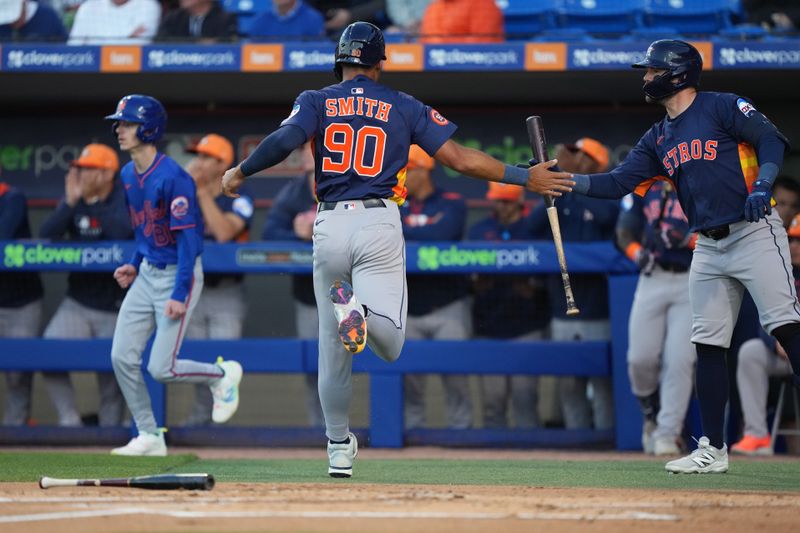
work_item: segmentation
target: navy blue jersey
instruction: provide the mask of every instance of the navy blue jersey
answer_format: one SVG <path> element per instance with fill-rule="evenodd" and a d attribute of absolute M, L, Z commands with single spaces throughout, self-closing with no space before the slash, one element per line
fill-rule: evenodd
<path fill-rule="evenodd" d="M 400 208 L 405 241 L 461 241 L 463 237 L 467 211 L 466 204 L 459 194 L 436 189 L 426 199 L 420 200 L 412 197 Z M 462 275 L 437 275 L 413 274 L 407 276 L 408 292 L 408 313 L 413 316 L 422 316 L 462 298 L 468 294 L 468 280 Z"/>
<path fill-rule="evenodd" d="M 224 213 L 233 213 L 243 220 L 244 224 L 244 228 L 232 241 L 241 243 L 249 241 L 249 232 L 254 211 L 254 203 L 244 187 L 239 190 L 239 197 L 235 198 L 229 197 L 222 194 L 217 195 L 214 200 L 218 208 Z M 245 275 L 238 273 L 204 274 L 204 286 L 213 288 L 217 286 L 224 280 L 228 279 L 238 281 L 242 281 Z M 206 227 L 205 240 L 214 240 L 213 236 Z"/>
<path fill-rule="evenodd" d="M 0 240 L 25 239 L 31 238 L 26 199 L 21 191 L 4 183 L 0 182 Z M 17 308 L 28 304 L 43 297 L 43 288 L 38 272 L 10 272 L 0 272 L 0 308 Z M 5 251 L 6 261 L 14 254 L 8 247 Z"/>
<path fill-rule="evenodd" d="M 514 338 L 546 327 L 550 318 L 546 292 L 541 283 L 541 277 L 516 274 L 481 275 L 474 284 L 475 296 L 473 304 L 473 331 L 476 336 L 494 338 Z M 467 236 L 467 240 L 500 241 L 512 241 L 527 240 L 531 239 L 529 220 L 526 216 L 511 225 L 500 224 L 496 217 L 491 216 L 474 224 L 469 230 Z"/>
<path fill-rule="evenodd" d="M 40 232 L 41 237 L 55 240 L 66 239 L 72 241 L 90 242 L 108 240 L 130 240 L 133 234 L 126 208 L 125 194 L 121 182 L 115 181 L 113 190 L 104 200 L 91 204 L 81 199 L 71 208 L 64 200 L 42 225 Z M 104 272 L 69 272 L 67 295 L 88 308 L 109 311 L 118 311 L 125 292 L 113 278 Z"/>
<path fill-rule="evenodd" d="M 666 268 L 682 270 L 688 270 L 692 259 L 693 251 L 689 246 L 690 236 L 688 221 L 680 205 L 675 191 L 663 182 L 657 182 L 641 197 L 637 195 L 627 195 L 621 203 L 621 208 L 628 216 L 620 216 L 620 221 L 624 219 L 629 220 L 630 230 L 637 239 L 643 235 L 641 245 L 653 253 L 656 262 Z M 668 242 L 672 243 L 668 248 Z"/>
<path fill-rule="evenodd" d="M 312 141 L 315 158 L 315 195 L 319 201 L 334 201 L 373 198 L 387 198 L 402 204 L 406 196 L 405 177 L 410 144 L 418 144 L 429 154 L 434 154 L 455 132 L 456 126 L 436 111 L 408 95 L 375 82 L 362 74 L 350 80 L 318 90 L 305 91 L 299 95 L 289 116 L 281 123 L 299 126 Z"/>
<path fill-rule="evenodd" d="M 758 162 L 754 148 L 743 140 L 743 131 L 750 120 L 763 120 L 750 102 L 734 94 L 726 93 L 700 92 L 686 110 L 672 120 L 667 116 L 649 129 L 622 163 L 610 173 L 616 182 L 625 192 L 636 191 L 641 194 L 657 179 L 666 179 L 673 183 L 692 231 L 699 231 L 744 219 L 743 206 L 758 173 Z"/>
<path fill-rule="evenodd" d="M 196 239 L 198 254 L 202 252 L 203 228 L 202 216 L 196 198 L 196 187 L 193 178 L 171 158 L 158 152 L 151 166 L 142 175 L 137 172 L 132 161 L 126 164 L 121 171 L 121 178 L 125 188 L 126 198 L 133 227 L 138 252 L 152 264 L 157 265 L 178 264 L 178 259 L 175 231 L 186 231 L 189 237 Z"/>

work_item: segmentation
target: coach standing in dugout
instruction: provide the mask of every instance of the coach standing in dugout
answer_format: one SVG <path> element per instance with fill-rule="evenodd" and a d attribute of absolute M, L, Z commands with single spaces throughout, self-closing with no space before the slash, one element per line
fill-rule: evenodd
<path fill-rule="evenodd" d="M 262 233 L 262 240 L 294 241 L 311 243 L 317 204 L 313 191 L 315 162 L 310 143 L 306 143 L 295 152 L 300 154 L 300 165 L 304 174 L 289 181 L 280 189 L 267 215 Z M 318 339 L 319 333 L 318 311 L 314 293 L 313 279 L 311 274 L 293 274 L 291 277 L 295 319 L 297 337 L 301 339 Z M 314 373 L 305 373 L 304 378 L 306 408 L 309 426 L 321 428 L 325 426 L 318 390 L 318 375 Z"/>
<path fill-rule="evenodd" d="M 243 192 L 239 198 L 230 198 L 221 194 L 221 175 L 235 161 L 233 145 L 227 138 L 214 133 L 203 136 L 197 143 L 187 147 L 187 152 L 197 154 L 187 165 L 187 171 L 195 181 L 197 192 L 197 199 L 203 218 L 205 240 L 219 243 L 248 242 L 249 229 L 254 211 L 252 199 Z M 186 330 L 186 339 L 241 339 L 246 309 L 243 283 L 244 275 L 239 273 L 205 273 L 202 293 Z M 204 384 L 195 384 L 195 402 L 189 415 L 182 425 L 189 426 L 208 425 L 212 419 L 213 398 L 209 387 Z"/>
<path fill-rule="evenodd" d="M 724 435 L 724 420 L 729 397 L 727 354 L 745 288 L 755 301 L 761 325 L 782 344 L 792 365 L 795 383 L 800 386 L 800 311 L 791 274 L 789 246 L 785 229 L 777 213 L 772 213 L 773 186 L 790 143 L 787 138 L 747 99 L 732 93 L 698 91 L 703 64 L 701 53 L 689 43 L 670 39 L 652 42 L 643 60 L 631 66 L 644 71 L 642 88 L 646 101 L 663 106 L 667 114 L 643 135 L 621 164 L 609 174 L 574 174 L 574 192 L 597 198 L 619 198 L 632 191 L 644 192 L 653 182 L 653 176 L 660 176 L 674 184 L 692 230 L 699 232 L 690 270 L 689 289 L 693 320 L 691 339 L 697 349 L 696 388 L 704 434 L 698 441 L 698 448 L 688 456 L 666 463 L 665 470 L 677 473 L 726 473 L 730 465 Z"/>
<path fill-rule="evenodd" d="M 466 204 L 459 194 L 437 189 L 430 174 L 436 161 L 417 145 L 412 145 L 409 152 L 406 176 L 407 198 L 400 210 L 404 239 L 414 242 L 435 241 L 459 241 L 463 238 L 466 219 Z M 467 280 L 464 275 L 438 275 L 412 274 L 407 276 L 409 300 L 406 327 L 406 338 L 432 340 L 467 340 L 471 335 L 470 301 Z M 445 393 L 445 413 L 447 426 L 454 429 L 464 429 L 472 426 L 473 417 L 468 375 L 444 373 L 441 377 Z M 425 375 L 407 374 L 404 379 L 405 395 L 405 427 L 409 429 L 425 426 Z"/>
<path fill-rule="evenodd" d="M 39 336 L 42 318 L 42 305 L 43 289 L 38 272 L 16 272 L 0 271 L 0 337 L 9 338 L 31 338 Z M 18 189 L 0 181 L 0 240 L 31 239 L 26 199 L 23 193 Z M 6 372 L 6 394 L 2 424 L 9 426 L 22 426 L 28 423 L 31 409 L 31 397 L 33 372 Z M 12 357 L 23 358 L 25 353 L 5 354 Z"/>
<path fill-rule="evenodd" d="M 104 144 L 88 144 L 74 162 L 65 179 L 65 195 L 56 209 L 42 225 L 40 236 L 47 239 L 86 242 L 131 239 L 133 234 L 122 185 L 115 177 L 119 167 L 117 152 Z M 50 339 L 63 339 L 112 338 L 118 313 L 125 291 L 105 272 L 77 272 L 69 273 L 67 293 L 44 332 L 44 337 Z M 67 373 L 44 373 L 51 398 L 58 412 L 60 426 L 81 426 L 82 422 L 76 407 L 73 388 Z M 97 423 L 101 426 L 117 426 L 122 424 L 125 408 L 124 399 L 112 372 L 97 373 L 100 401 Z M 79 359 L 80 354 L 69 354 Z"/>
<path fill-rule="evenodd" d="M 475 299 L 472 312 L 475 336 L 479 338 L 506 339 L 518 341 L 530 341 L 546 339 L 549 311 L 541 277 L 527 274 L 473 275 Z M 527 429 L 539 427 L 539 377 L 527 375 L 484 375 L 480 377 L 483 406 L 483 426 L 487 428 L 505 428 L 509 426 L 509 408 L 513 411 L 514 427 Z M 527 210 L 524 204 L 524 188 L 517 186 L 490 182 L 486 198 L 492 202 L 493 214 L 473 225 L 468 232 L 468 240 L 502 242 L 530 240 L 530 229 Z"/>
<path fill-rule="evenodd" d="M 576 317 L 567 317 L 562 282 L 559 273 L 547 277 L 548 291 L 552 315 L 551 324 L 551 338 L 555 341 L 608 341 L 611 337 L 608 302 L 608 282 L 605 274 L 576 274 L 571 276 L 575 299 L 581 307 L 581 313 Z M 557 379 L 557 390 L 566 429 L 588 428 L 609 429 L 615 425 L 611 379 L 607 377 L 565 377 Z M 614 237 L 614 231 L 619 209 L 616 203 L 593 199 L 574 194 L 566 194 L 557 201 L 563 242 L 611 241 Z M 570 145 L 562 145 L 557 148 L 556 156 L 562 169 L 567 172 L 602 172 L 609 166 L 609 154 L 607 148 L 595 139 L 583 138 Z M 552 239 L 544 205 L 539 205 L 531 216 L 533 238 Z"/>

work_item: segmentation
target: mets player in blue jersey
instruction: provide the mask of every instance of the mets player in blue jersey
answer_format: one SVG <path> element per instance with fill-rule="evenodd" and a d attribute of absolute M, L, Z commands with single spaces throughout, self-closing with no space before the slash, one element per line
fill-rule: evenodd
<path fill-rule="evenodd" d="M 745 288 L 750 293 L 758 309 L 761 325 L 785 347 L 800 387 L 800 306 L 796 300 L 786 232 L 777 213 L 772 210 L 772 185 L 779 171 L 789 141 L 750 101 L 734 94 L 697 91 L 703 61 L 697 49 L 682 41 L 662 40 L 651 43 L 644 60 L 632 66 L 645 70 L 643 90 L 648 101 L 664 105 L 667 115 L 648 130 L 621 164 L 608 174 L 574 175 L 575 191 L 595 197 L 619 198 L 632 191 L 643 192 L 658 176 L 674 185 L 691 230 L 699 232 L 690 270 L 689 289 L 692 312 L 692 339 L 697 351 L 696 384 L 704 436 L 699 439 L 698 448 L 688 456 L 666 463 L 667 471 L 681 473 L 719 473 L 728 471 L 728 453 L 723 434 L 723 421 L 729 390 L 726 354 Z"/>
<path fill-rule="evenodd" d="M 192 177 L 171 158 L 158 151 L 155 144 L 165 132 L 167 116 L 162 104 L 151 96 L 127 95 L 120 100 L 115 112 L 105 118 L 114 121 L 113 128 L 121 150 L 128 152 L 132 160 L 121 169 L 121 177 L 134 230 L 136 249 L 130 262 L 116 269 L 114 277 L 122 288 L 129 288 L 119 311 L 112 346 L 113 369 L 139 433 L 125 446 L 112 450 L 111 454 L 137 456 L 162 456 L 167 454 L 163 431 L 157 425 L 141 370 L 142 356 L 148 339 L 155 332 L 147 370 L 159 382 L 205 383 L 210 387 L 214 398 L 212 419 L 219 423 L 227 421 L 238 408 L 238 387 L 243 373 L 238 362 L 226 361 L 212 364 L 177 358 L 189 320 L 202 291 L 203 274 L 200 256 L 203 244 L 203 222 L 196 195 L 196 187 Z"/>
<path fill-rule="evenodd" d="M 629 319 L 628 372 L 632 390 L 639 402 L 643 418 L 642 444 L 644 452 L 658 456 L 677 455 L 681 452 L 683 424 L 692 391 L 696 352 L 690 341 L 691 325 L 691 309 L 689 299 L 689 269 L 697 234 L 689 232 L 688 221 L 682 210 L 675 191 L 668 181 L 655 182 L 643 197 L 632 194 L 624 196 L 616 227 L 616 243 L 641 270 Z"/>
<path fill-rule="evenodd" d="M 377 83 L 386 57 L 383 34 L 375 25 L 358 21 L 345 28 L 336 48 L 335 72 L 341 83 L 300 93 L 289 116 L 271 133 L 243 163 L 225 173 L 222 190 L 233 196 L 246 177 L 283 160 L 294 149 L 310 139 L 314 144 L 317 209 L 313 232 L 313 276 L 319 319 L 319 392 L 328 435 L 329 474 L 334 477 L 351 477 L 358 441 L 349 429 L 352 354 L 360 353 L 367 342 L 378 356 L 389 362 L 397 359 L 403 346 L 407 306 L 404 241 L 398 206 L 406 200 L 405 176 L 410 144 L 416 144 L 444 165 L 476 178 L 526 185 L 531 191 L 559 195 L 573 186 L 568 173 L 550 171 L 554 160 L 523 169 L 505 164 L 477 150 L 464 147 L 450 139 L 457 127 L 434 109 L 408 95 Z"/>

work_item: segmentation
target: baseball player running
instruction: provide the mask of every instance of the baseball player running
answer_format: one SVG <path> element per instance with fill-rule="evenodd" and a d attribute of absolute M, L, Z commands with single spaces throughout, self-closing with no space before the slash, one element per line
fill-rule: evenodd
<path fill-rule="evenodd" d="M 664 106 L 668 115 L 652 126 L 618 167 L 606 174 L 574 175 L 574 191 L 594 197 L 619 198 L 632 191 L 645 192 L 657 175 L 674 185 L 692 231 L 700 231 L 690 269 L 689 290 L 693 321 L 691 339 L 697 351 L 696 384 L 704 436 L 699 439 L 698 448 L 688 456 L 666 463 L 667 471 L 679 473 L 720 473 L 728 471 L 728 450 L 723 438 L 724 414 L 729 392 L 726 356 L 744 290 L 748 290 L 758 308 L 761 325 L 784 346 L 794 369 L 796 384 L 800 385 L 800 308 L 796 299 L 786 232 L 779 217 L 771 208 L 773 182 L 779 171 L 788 142 L 776 127 L 746 99 L 730 93 L 697 92 L 703 61 L 698 51 L 686 42 L 662 39 L 651 44 L 644 60 L 632 66 L 645 70 L 643 90 L 647 100 Z"/>
<path fill-rule="evenodd" d="M 405 251 L 398 205 L 404 203 L 406 167 L 410 144 L 417 144 L 441 163 L 464 174 L 483 179 L 525 185 L 532 191 L 559 196 L 573 184 L 567 173 L 549 171 L 555 160 L 524 169 L 505 164 L 481 152 L 461 146 L 450 139 L 457 127 L 432 108 L 411 97 L 378 83 L 385 58 L 384 37 L 378 28 L 366 22 L 355 22 L 345 29 L 336 48 L 335 74 L 342 83 L 300 93 L 290 114 L 241 165 L 227 171 L 222 181 L 225 194 L 234 195 L 247 176 L 281 162 L 291 151 L 309 140 L 314 139 L 316 188 L 315 193 L 319 201 L 313 233 L 313 278 L 319 318 L 319 393 L 325 419 L 329 461 L 328 473 L 334 477 L 350 477 L 358 446 L 355 436 L 349 431 L 352 355 L 361 352 L 367 342 L 376 354 L 389 363 L 397 359 L 403 346 L 407 303 L 405 272 Z"/>
<path fill-rule="evenodd" d="M 135 456 L 163 456 L 167 454 L 163 430 L 157 427 L 148 392 L 141 371 L 142 354 L 149 337 L 155 332 L 147 371 L 159 382 L 206 383 L 211 389 L 214 400 L 212 420 L 219 423 L 227 421 L 238 408 L 238 389 L 243 370 L 237 362 L 228 361 L 211 364 L 177 358 L 186 327 L 202 291 L 203 275 L 201 260 L 203 233 L 202 217 L 198 206 L 194 181 L 174 160 L 158 151 L 155 144 L 165 132 L 167 116 L 161 102 L 149 96 L 129 95 L 120 100 L 114 113 L 104 118 L 115 121 L 112 127 L 122 150 L 130 153 L 131 161 L 122 168 L 121 175 L 136 239 L 136 250 L 130 262 L 116 269 L 114 277 L 122 288 L 129 288 L 118 315 L 111 353 L 114 372 L 137 427 L 139 434 L 126 445 L 112 450 L 111 454 Z"/>
<path fill-rule="evenodd" d="M 629 321 L 628 373 L 633 393 L 638 399 L 643 417 L 642 447 L 645 453 L 657 455 L 678 455 L 681 450 L 681 434 L 691 394 L 696 353 L 690 341 L 691 313 L 688 290 L 689 270 L 697 234 L 689 232 L 688 222 L 681 208 L 675 191 L 668 182 L 658 181 L 643 197 L 628 195 L 624 198 L 616 229 L 616 244 L 641 268 Z"/>

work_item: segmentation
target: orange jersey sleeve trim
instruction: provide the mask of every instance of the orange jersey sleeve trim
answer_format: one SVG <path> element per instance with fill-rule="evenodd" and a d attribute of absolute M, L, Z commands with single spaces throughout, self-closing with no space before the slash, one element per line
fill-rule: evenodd
<path fill-rule="evenodd" d="M 662 181 L 667 182 L 675 189 L 675 185 L 673 181 L 665 176 L 656 176 L 646 180 L 642 182 L 635 188 L 633 192 L 640 197 L 644 197 L 644 196 L 653 184 L 657 181 Z"/>
<path fill-rule="evenodd" d="M 631 242 L 625 249 L 625 254 L 630 260 L 635 261 L 636 256 L 642 248 L 641 244 L 637 242 Z"/>

